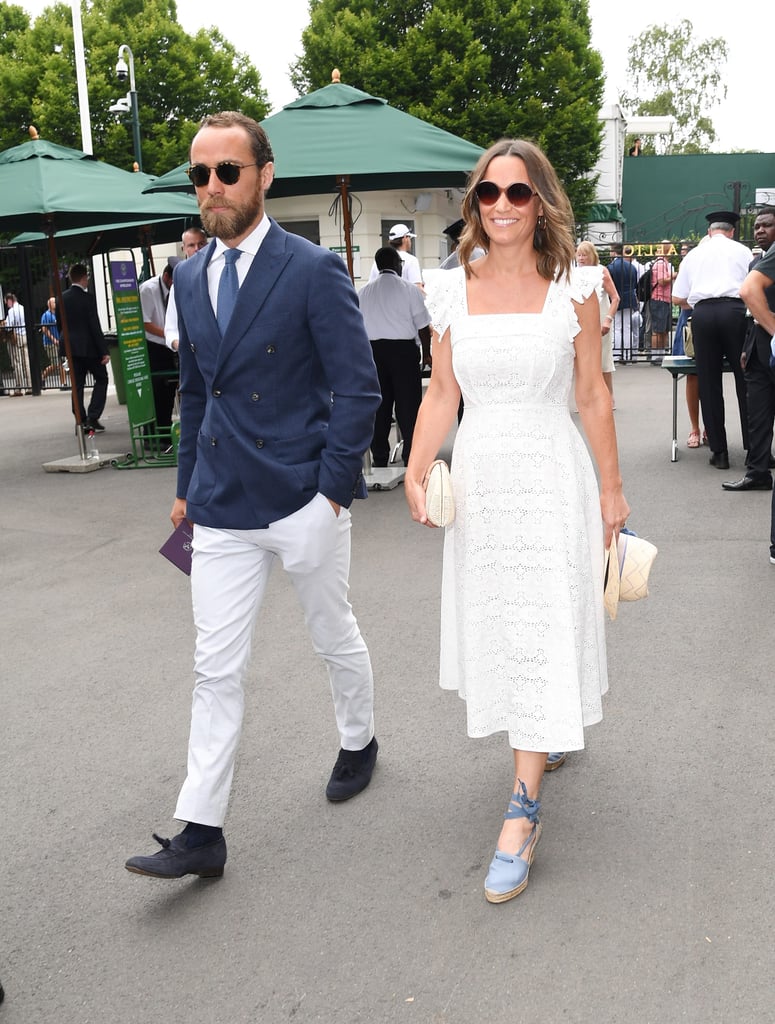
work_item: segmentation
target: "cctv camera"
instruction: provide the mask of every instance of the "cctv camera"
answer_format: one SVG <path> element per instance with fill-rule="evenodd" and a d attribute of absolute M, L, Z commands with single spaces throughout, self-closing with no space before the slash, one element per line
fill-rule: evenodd
<path fill-rule="evenodd" d="M 117 78 L 121 81 L 126 81 L 129 76 L 129 69 L 127 63 L 123 58 L 120 57 L 116 65 L 115 71 Z"/>

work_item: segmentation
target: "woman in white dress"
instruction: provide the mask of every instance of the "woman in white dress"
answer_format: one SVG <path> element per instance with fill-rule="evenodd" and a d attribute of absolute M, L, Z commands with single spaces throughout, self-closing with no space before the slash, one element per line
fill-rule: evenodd
<path fill-rule="evenodd" d="M 515 772 L 513 792 L 484 887 L 489 902 L 509 900 L 524 890 L 540 834 L 538 798 L 548 752 L 583 749 L 583 727 L 600 720 L 607 682 L 603 617 L 604 549 L 630 513 L 622 490 L 610 397 L 602 377 L 599 309 L 595 290 L 600 268 L 571 269 L 575 250 L 571 207 L 551 165 L 537 146 L 521 140 L 500 140 L 482 156 L 471 176 L 463 204 L 465 225 L 459 249 L 462 267 L 434 275 L 426 290 L 433 331 L 433 373 L 418 418 L 404 487 L 413 519 L 428 526 L 423 479 L 454 421 L 462 392 L 466 411 L 456 437 L 451 469 L 457 516 L 445 536 L 442 594 L 440 683 L 466 699 L 468 732 L 472 737 L 507 731 Z M 588 451 L 571 417 L 568 400 L 575 365 L 576 401 L 600 478 L 600 492 Z M 487 253 L 472 264 L 469 257 L 476 245 Z"/>
<path fill-rule="evenodd" d="M 600 308 L 601 338 L 602 350 L 601 357 L 603 378 L 611 396 L 612 408 L 615 408 L 613 385 L 614 362 L 613 357 L 613 334 L 611 329 L 614 322 L 620 299 L 619 294 L 606 267 L 602 267 L 602 280 L 596 289 Z M 576 253 L 577 266 L 600 266 L 597 250 L 590 241 L 581 241 L 578 246 Z"/>

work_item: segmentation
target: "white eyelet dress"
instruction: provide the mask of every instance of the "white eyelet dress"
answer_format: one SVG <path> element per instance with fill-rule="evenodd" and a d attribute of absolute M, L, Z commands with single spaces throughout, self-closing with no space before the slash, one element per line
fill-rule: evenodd
<path fill-rule="evenodd" d="M 584 747 L 583 728 L 602 719 L 602 695 L 608 689 L 603 614 L 603 532 L 596 475 L 584 442 L 571 417 L 568 402 L 573 373 L 575 336 L 580 330 L 571 299 L 583 303 L 601 280 L 600 267 L 574 269 L 571 279 L 551 283 L 542 314 L 468 315 L 463 268 L 427 275 L 427 306 L 440 338 L 449 327 L 454 372 L 464 397 L 465 411 L 456 436 L 451 467 L 457 517 L 445 536 L 441 612 L 440 685 L 455 690 L 466 700 L 468 734 L 475 738 L 506 730 L 512 748 L 536 751 L 572 750 Z"/>

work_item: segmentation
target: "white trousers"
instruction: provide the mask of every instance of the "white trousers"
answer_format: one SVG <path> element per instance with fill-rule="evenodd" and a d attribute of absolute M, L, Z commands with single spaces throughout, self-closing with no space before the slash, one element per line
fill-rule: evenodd
<path fill-rule="evenodd" d="M 641 317 L 638 310 L 628 308 L 624 309 L 619 308 L 613 320 L 613 340 L 614 358 L 620 358 L 624 359 L 630 357 L 633 349 L 637 349 L 639 345 L 639 332 Z"/>
<path fill-rule="evenodd" d="M 254 626 L 275 557 L 280 559 L 298 594 L 315 651 L 326 661 L 342 748 L 362 750 L 373 738 L 373 679 L 369 655 L 348 599 L 351 528 L 351 513 L 342 507 L 338 517 L 327 499 L 319 493 L 307 506 L 261 530 L 225 530 L 194 526 L 191 584 L 196 631 L 195 678 L 186 778 L 177 801 L 175 818 L 220 827 L 225 820 L 244 708 L 242 680 L 248 660 Z"/>

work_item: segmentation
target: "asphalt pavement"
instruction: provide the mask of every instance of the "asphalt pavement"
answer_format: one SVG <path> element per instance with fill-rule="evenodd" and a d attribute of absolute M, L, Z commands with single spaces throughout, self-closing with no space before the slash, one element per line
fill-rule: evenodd
<path fill-rule="evenodd" d="M 374 663 L 380 755 L 371 788 L 345 805 L 328 805 L 323 792 L 338 747 L 325 671 L 313 653 L 290 585 L 277 570 L 260 616 L 246 682 L 247 711 L 227 826 L 229 858 L 223 879 L 165 882 L 125 872 L 125 857 L 157 848 L 150 833 L 175 834 L 172 811 L 185 768 L 193 642 L 188 580 L 156 553 L 168 534 L 175 472 L 170 468 L 46 474 L 41 464 L 77 453 L 67 393 L 0 399 L 0 608 L 2 671 L 0 714 L 0 979 L 6 990 L 0 1024 L 141 1024 L 159 1020 L 209 1024 L 478 1024 L 486 1022 L 588 1024 L 744 1024 L 774 1021 L 772 739 L 775 705 L 771 642 L 775 569 L 769 562 L 769 493 L 723 493 L 720 482 L 743 475 L 743 454 L 734 396 L 726 380 L 731 471 L 710 468 L 707 449 L 687 451 L 688 420 L 681 400 L 678 462 L 670 463 L 671 380 L 666 371 L 641 364 L 618 369 L 616 419 L 631 528 L 659 546 L 648 600 L 622 607 L 608 630 L 610 685 L 603 722 L 587 731 L 587 748 L 546 779 L 542 795 L 544 832 L 525 894 L 498 907 L 484 901 L 483 881 L 511 789 L 511 760 L 504 736 L 467 740 L 463 703 L 437 686 L 441 534 L 411 523 L 401 489 L 376 493 L 354 507 L 351 597 Z M 101 449 L 129 451 L 126 411 L 110 398 Z"/>

